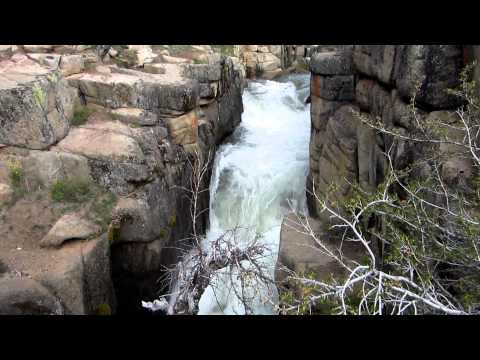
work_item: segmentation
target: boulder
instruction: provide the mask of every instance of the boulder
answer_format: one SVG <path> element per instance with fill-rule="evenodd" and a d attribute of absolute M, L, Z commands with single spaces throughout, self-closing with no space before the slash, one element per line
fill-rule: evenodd
<path fill-rule="evenodd" d="M 45 187 L 51 187 L 56 181 L 77 181 L 89 184 L 92 180 L 88 163 L 87 158 L 77 155 L 69 153 L 57 151 L 31 151 L 28 156 L 23 159 L 23 168 L 25 177 L 33 183 L 36 182 Z"/>
<path fill-rule="evenodd" d="M 81 73 L 85 68 L 85 64 L 83 56 L 79 55 L 63 55 L 61 58 L 59 66 L 60 66 L 60 70 L 63 76 L 67 77 L 68 76 L 75 74 Z"/>
<path fill-rule="evenodd" d="M 312 73 L 320 75 L 350 75 L 353 73 L 351 56 L 345 53 L 341 52 L 327 52 L 323 53 L 317 53 L 313 55 L 310 61 L 310 69 Z"/>
<path fill-rule="evenodd" d="M 72 240 L 82 240 L 87 239 L 95 235 L 98 235 L 101 230 L 99 226 L 86 219 L 78 213 L 65 214 L 60 218 L 44 238 L 40 241 L 40 246 L 45 247 L 57 247 L 62 245 L 65 241 Z"/>
<path fill-rule="evenodd" d="M 322 98 L 326 100 L 335 101 L 352 101 L 355 95 L 354 80 L 354 75 L 345 75 L 323 76 L 312 74 L 311 81 L 311 94 Z"/>
<path fill-rule="evenodd" d="M 145 65 L 145 64 L 152 63 L 158 55 L 154 53 L 150 45 L 128 45 L 129 50 L 133 50 L 135 52 L 136 58 L 136 65 L 141 67 Z"/>
<path fill-rule="evenodd" d="M 67 243 L 58 250 L 48 250 L 49 258 L 48 267 L 43 271 L 34 274 L 33 278 L 52 292 L 61 301 L 66 315 L 78 315 L 85 314 L 94 315 L 106 308 L 111 312 L 115 311 L 116 301 L 110 273 L 110 245 L 106 235 L 99 238 L 90 240 L 86 242 L 75 242 Z"/>
<path fill-rule="evenodd" d="M 304 234 L 305 230 L 299 221 L 308 222 L 312 229 L 316 234 L 318 239 L 331 251 L 338 256 L 339 252 L 339 247 L 338 243 L 330 239 L 330 235 L 322 228 L 322 223 L 315 219 L 311 218 L 299 220 L 295 214 L 289 214 L 284 218 L 281 228 L 279 251 L 275 272 L 275 281 L 280 284 L 285 281 L 287 277 L 292 271 L 297 274 L 314 273 L 316 279 L 327 281 L 332 277 L 337 277 L 345 275 L 345 270 L 334 258 L 328 255 L 310 235 Z M 351 245 L 345 242 L 341 248 L 344 258 L 347 263 L 351 260 L 360 260 L 364 253 L 360 247 Z"/>
<path fill-rule="evenodd" d="M 132 133 L 129 127 L 118 122 L 108 121 L 110 122 L 89 122 L 88 126 L 72 128 L 68 136 L 59 143 L 56 148 L 65 152 L 81 155 L 90 159 L 110 161 L 117 162 L 144 163 L 144 155 L 137 141 L 132 137 Z"/>
<path fill-rule="evenodd" d="M 73 114 L 73 109 L 75 94 L 58 72 L 41 66 L 34 61 L 22 55 L 15 56 L 9 60 L 0 63 L 0 143 L 32 149 L 44 149 L 64 138 L 68 132 L 70 120 Z"/>
<path fill-rule="evenodd" d="M 71 130 L 68 136 L 57 145 L 55 150 L 72 153 L 86 157 L 90 168 L 92 178 L 100 185 L 119 195 L 130 193 L 136 188 L 136 184 L 151 180 L 156 164 L 147 162 L 142 148 L 136 138 L 133 129 L 119 121 L 113 121 L 107 116 L 103 119 L 95 113 L 84 127 L 76 127 Z M 150 137 L 154 136 L 153 132 Z"/>
<path fill-rule="evenodd" d="M 0 315 L 63 315 L 63 309 L 59 300 L 49 291 L 43 286 L 36 281 L 25 277 L 17 277 L 13 278 L 4 276 L 3 278 L 0 278 Z"/>

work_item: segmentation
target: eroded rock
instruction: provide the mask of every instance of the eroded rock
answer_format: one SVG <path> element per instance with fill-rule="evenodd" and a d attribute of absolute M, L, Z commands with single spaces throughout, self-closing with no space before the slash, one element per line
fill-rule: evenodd
<path fill-rule="evenodd" d="M 67 214 L 60 218 L 57 222 L 44 238 L 40 241 L 40 246 L 45 247 L 57 247 L 62 245 L 65 241 L 72 240 L 82 240 L 87 239 L 95 235 L 98 235 L 101 230 L 99 226 L 86 219 L 78 213 L 74 213 L 70 214 Z"/>

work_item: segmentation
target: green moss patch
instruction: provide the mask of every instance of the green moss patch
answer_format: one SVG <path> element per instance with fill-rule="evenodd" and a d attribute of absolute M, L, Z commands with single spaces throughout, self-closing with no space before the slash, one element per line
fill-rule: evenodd
<path fill-rule="evenodd" d="M 75 109 L 73 117 L 71 121 L 71 125 L 78 126 L 82 125 L 86 123 L 89 117 L 93 112 L 93 110 L 86 107 L 79 107 Z"/>
<path fill-rule="evenodd" d="M 60 180 L 55 182 L 51 189 L 51 196 L 53 201 L 58 202 L 82 202 L 88 200 L 92 194 L 89 183 L 71 180 Z"/>

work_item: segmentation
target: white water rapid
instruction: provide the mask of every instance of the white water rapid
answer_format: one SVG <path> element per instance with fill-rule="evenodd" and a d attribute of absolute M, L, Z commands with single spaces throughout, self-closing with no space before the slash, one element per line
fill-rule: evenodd
<path fill-rule="evenodd" d="M 210 190 L 210 227 L 205 240 L 207 242 L 238 226 L 244 229 L 240 237 L 241 241 L 249 241 L 254 233 L 261 233 L 261 241 L 272 249 L 263 260 L 272 278 L 277 257 L 282 217 L 293 208 L 300 211 L 305 210 L 305 186 L 308 164 L 310 127 L 309 106 L 303 103 L 309 92 L 309 75 L 290 75 L 280 81 L 250 82 L 243 95 L 244 111 L 241 124 L 235 131 L 230 140 L 220 147 L 216 155 Z M 245 308 L 235 295 L 234 287 L 240 284 L 231 281 L 233 277 L 225 269 L 218 271 L 213 284 L 207 288 L 199 303 L 199 314 L 245 314 Z M 276 290 L 266 285 L 249 289 L 253 295 L 252 307 L 254 314 L 272 314 L 277 300 Z"/>

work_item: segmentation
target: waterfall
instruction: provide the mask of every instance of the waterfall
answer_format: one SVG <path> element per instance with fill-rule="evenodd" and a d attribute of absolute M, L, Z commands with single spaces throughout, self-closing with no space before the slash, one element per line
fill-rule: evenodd
<path fill-rule="evenodd" d="M 305 185 L 308 168 L 310 125 L 309 106 L 303 102 L 309 93 L 309 75 L 296 75 L 287 76 L 279 81 L 251 81 L 243 96 L 244 112 L 241 125 L 237 128 L 229 140 L 220 147 L 216 155 L 210 189 L 210 226 L 204 241 L 208 243 L 228 230 L 239 227 L 242 232 L 239 241 L 247 241 L 256 234 L 261 234 L 261 241 L 269 247 L 270 251 L 263 260 L 270 271 L 269 276 L 273 277 L 277 257 L 282 217 L 293 208 L 298 211 L 304 211 L 306 206 Z M 245 309 L 234 293 L 236 284 L 226 268 L 217 272 L 214 281 L 206 290 L 199 303 L 199 314 L 243 314 Z M 255 300 L 252 306 L 255 314 L 272 314 L 276 300 L 276 289 L 266 286 L 249 289 L 254 293 Z"/>

